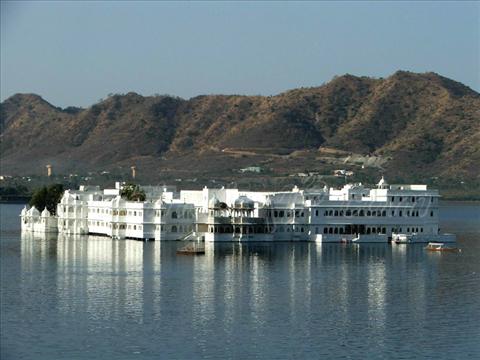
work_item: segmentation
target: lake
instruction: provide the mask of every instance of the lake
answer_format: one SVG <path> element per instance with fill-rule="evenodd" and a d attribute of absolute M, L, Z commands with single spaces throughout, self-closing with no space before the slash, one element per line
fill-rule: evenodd
<path fill-rule="evenodd" d="M 177 256 L 178 242 L 145 242 L 130 240 L 114 240 L 105 237 L 27 236 L 20 233 L 20 205 L 0 204 L 1 250 L 1 359 L 197 359 L 253 358 L 262 359 L 342 358 L 347 359 L 407 359 L 416 358 L 461 359 L 480 358 L 480 203 L 442 203 L 440 216 L 442 232 L 456 232 L 461 253 L 427 253 L 422 245 L 280 243 L 272 244 L 208 244 L 205 256 Z"/>

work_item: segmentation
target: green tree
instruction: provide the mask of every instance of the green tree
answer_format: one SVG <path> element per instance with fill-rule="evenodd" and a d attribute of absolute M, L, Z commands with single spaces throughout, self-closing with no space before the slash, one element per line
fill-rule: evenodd
<path fill-rule="evenodd" d="M 129 201 L 145 201 L 146 197 L 144 190 L 141 189 L 138 185 L 131 183 L 126 183 L 122 188 L 120 194 L 122 198 L 124 198 Z"/>
<path fill-rule="evenodd" d="M 30 206 L 35 206 L 39 211 L 43 211 L 46 207 L 48 211 L 52 214 L 56 214 L 56 208 L 62 197 L 64 192 L 64 188 L 62 184 L 54 184 L 47 187 L 44 186 L 36 190 L 33 195 L 29 203 Z"/>

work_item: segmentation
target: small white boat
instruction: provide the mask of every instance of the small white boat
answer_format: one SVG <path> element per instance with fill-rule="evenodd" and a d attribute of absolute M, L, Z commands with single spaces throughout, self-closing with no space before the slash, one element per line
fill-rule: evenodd
<path fill-rule="evenodd" d="M 392 234 L 392 242 L 396 243 L 397 244 L 404 244 L 411 243 L 412 241 L 412 237 L 411 235 L 403 234 Z"/>
<path fill-rule="evenodd" d="M 424 248 L 429 251 L 444 252 L 460 252 L 461 250 L 455 247 L 451 247 L 447 246 L 443 243 L 433 242 L 431 242 Z"/>

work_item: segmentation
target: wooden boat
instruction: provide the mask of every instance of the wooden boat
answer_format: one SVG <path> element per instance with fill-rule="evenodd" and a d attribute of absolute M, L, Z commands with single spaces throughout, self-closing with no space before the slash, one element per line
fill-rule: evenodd
<path fill-rule="evenodd" d="M 455 247 L 451 247 L 447 246 L 443 243 L 430 242 L 425 248 L 425 249 L 429 251 L 444 252 L 460 252 L 461 250 Z"/>
<path fill-rule="evenodd" d="M 204 255 L 205 253 L 205 247 L 203 244 L 191 243 L 176 251 L 178 252 L 175 252 L 179 255 Z"/>

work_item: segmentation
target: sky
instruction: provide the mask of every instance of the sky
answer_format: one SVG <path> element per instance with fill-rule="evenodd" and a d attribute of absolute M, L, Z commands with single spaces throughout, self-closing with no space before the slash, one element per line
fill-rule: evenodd
<path fill-rule="evenodd" d="M 81 2 L 41 1 L 1 1 L 0 97 L 2 101 L 15 93 L 35 93 L 57 106 L 89 106 L 112 93 L 136 92 L 143 95 L 168 94 L 188 98 L 204 94 L 274 95 L 292 88 L 318 86 L 338 75 L 347 73 L 360 76 L 387 77 L 399 69 L 417 72 L 432 71 L 461 82 L 480 92 L 480 2 L 406 2 L 167 2 L 89 1 Z"/>

